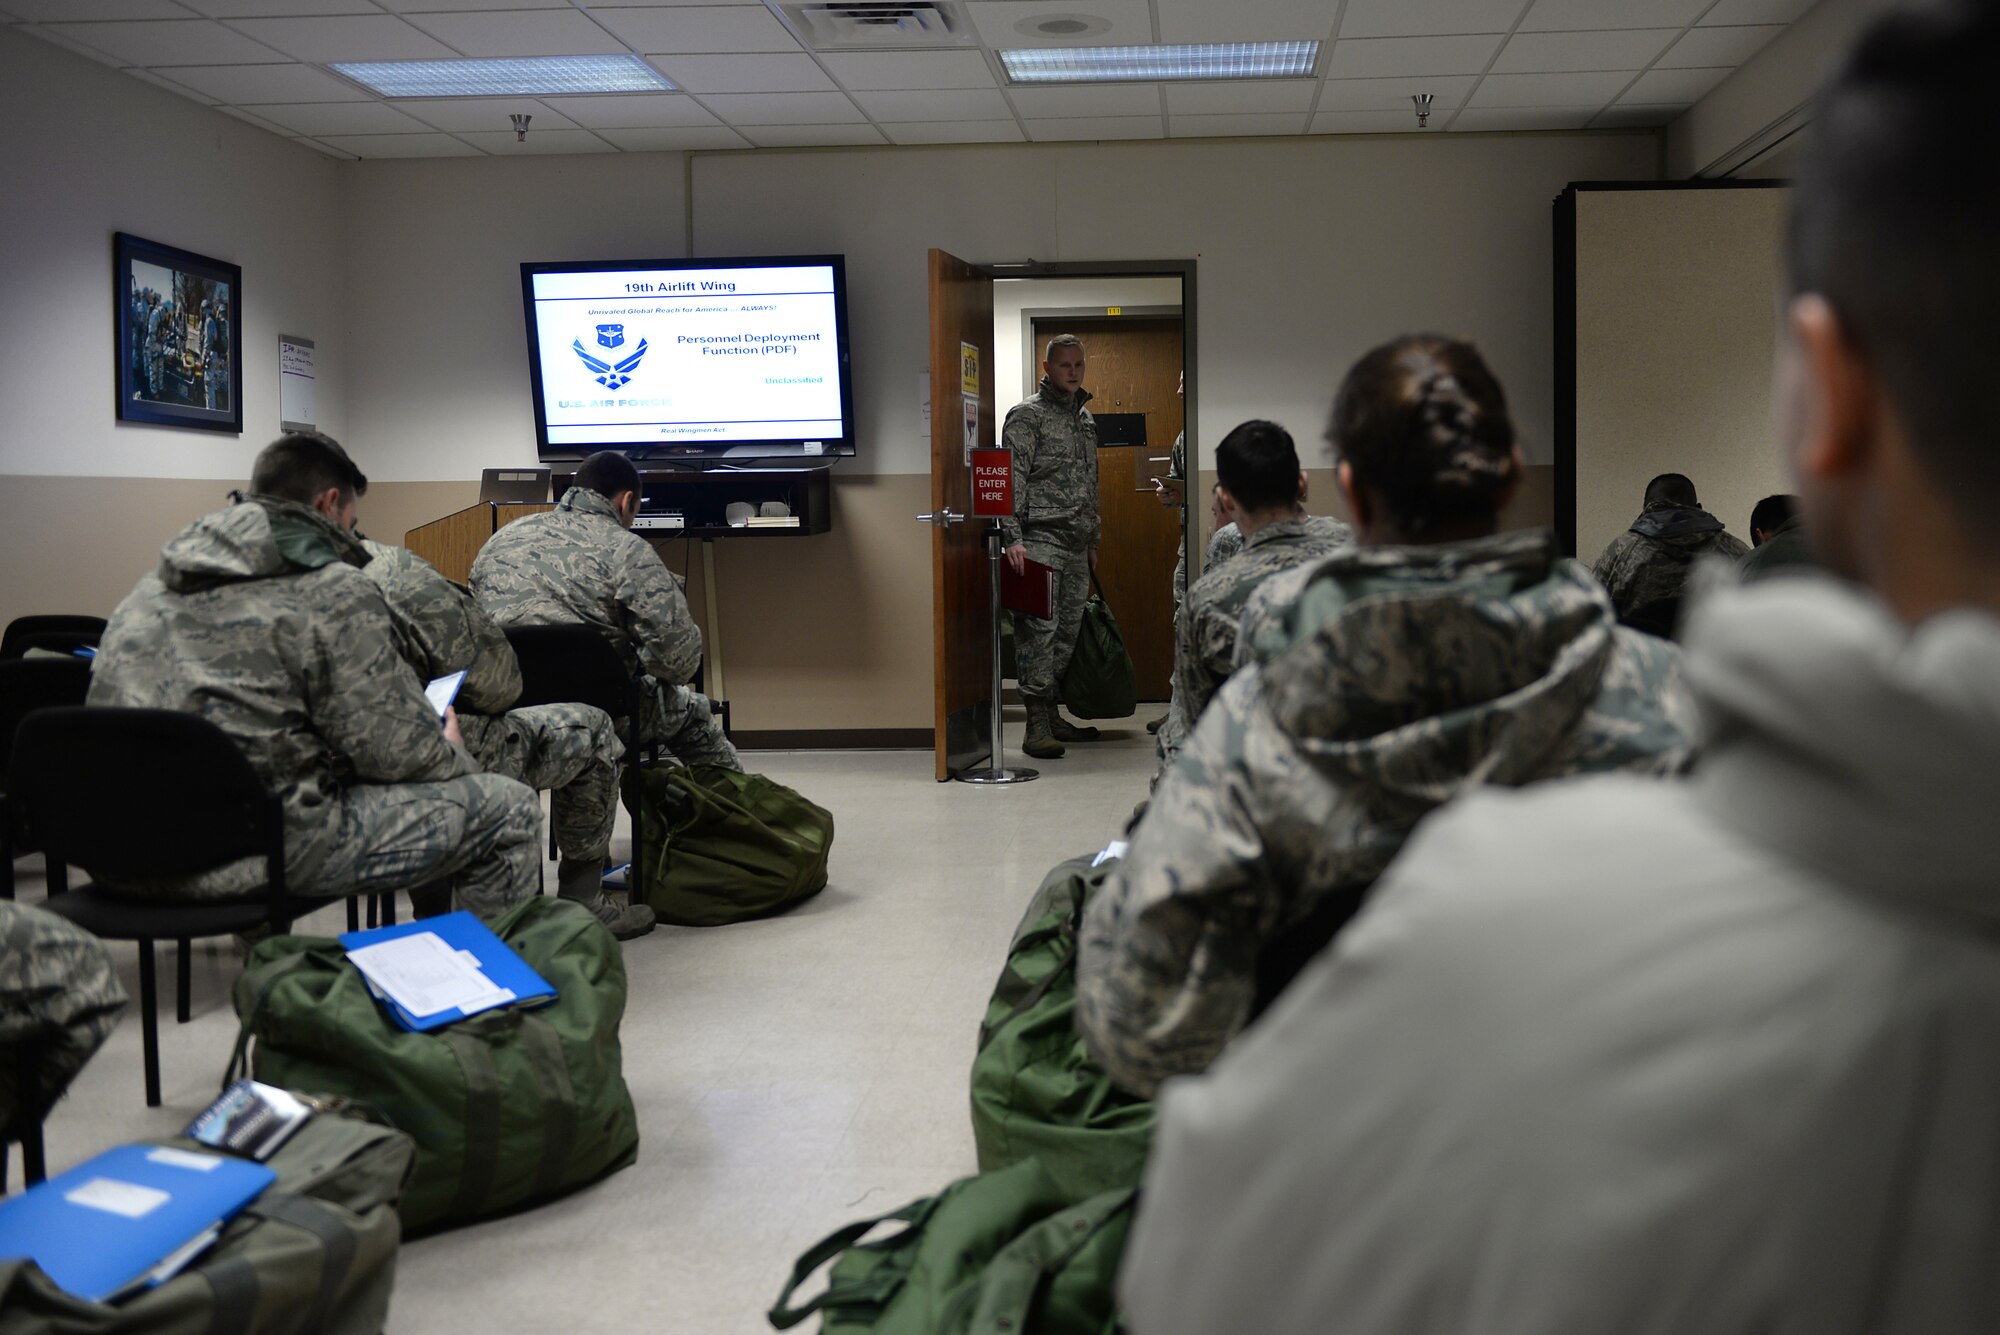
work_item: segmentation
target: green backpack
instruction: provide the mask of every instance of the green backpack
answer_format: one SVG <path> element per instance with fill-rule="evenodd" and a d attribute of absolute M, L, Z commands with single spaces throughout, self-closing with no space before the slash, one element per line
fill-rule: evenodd
<path fill-rule="evenodd" d="M 650 905 L 662 922 L 709 927 L 781 913 L 825 888 L 834 824 L 831 813 L 766 777 L 702 763 L 694 766 L 656 765 L 638 771 L 636 790 L 628 781 L 628 805 L 641 827 L 644 858 L 632 868 L 631 901 Z"/>
<path fill-rule="evenodd" d="M 1089 855 L 1057 864 L 1038 890 L 1017 933 L 987 1011 L 971 1073 L 971 1113 L 979 1166 L 988 1172 L 1030 1159 L 1040 1162 L 1071 1202 L 1117 1188 L 1136 1186 L 1142 1174 L 1156 1119 L 1154 1104 L 1119 1089 L 1088 1054 L 1074 1024 L 1076 942 L 1085 905 L 1111 871 L 1111 863 L 1093 868 Z"/>
<path fill-rule="evenodd" d="M 1137 703 L 1137 674 L 1116 620 L 1092 574 L 1093 592 L 1085 607 L 1075 647 L 1059 684 L 1061 701 L 1071 714 L 1082 719 L 1113 719 L 1133 716 Z"/>
<path fill-rule="evenodd" d="M 32 1262 L 0 1260 L 0 1335 L 204 1335 L 219 1330 L 254 1335 L 378 1335 L 387 1317 L 400 1235 L 396 1202 L 412 1169 L 414 1146 L 408 1136 L 350 1110 L 330 1109 L 317 1113 L 267 1160 L 278 1179 L 229 1224 L 218 1241 L 180 1275 L 113 1305 L 89 1302 L 60 1291 Z M 176 1138 L 155 1142 L 181 1149 L 206 1150 L 190 1139 Z"/>
<path fill-rule="evenodd" d="M 591 912 L 568 901 L 536 896 L 488 925 L 559 992 L 545 1007 L 492 1009 L 425 1034 L 404 1030 L 374 997 L 336 939 L 281 936 L 256 945 L 232 994 L 242 1025 L 231 1075 L 254 1037 L 249 1069 L 262 1082 L 340 1094 L 379 1109 L 417 1142 L 416 1172 L 400 1208 L 404 1230 L 413 1234 L 551 1199 L 633 1163 L 639 1138 L 631 1098 L 622 1074 L 618 1030 L 627 994 L 620 946 Z"/>
<path fill-rule="evenodd" d="M 1112 1289 L 1130 1220 L 1134 1192 L 1122 1189 L 1072 1206 L 1041 1166 L 1031 1161 L 954 1183 L 938 1195 L 842 1228 L 803 1254 L 768 1318 L 775 1327 L 786 1330 L 819 1311 L 822 1335 L 1102 1335 L 1116 1328 Z M 793 1307 L 791 1298 L 810 1275 L 832 1260 L 827 1286 L 821 1293 Z M 861 1241 L 876 1225 L 901 1221 L 903 1230 L 877 1241 Z"/>

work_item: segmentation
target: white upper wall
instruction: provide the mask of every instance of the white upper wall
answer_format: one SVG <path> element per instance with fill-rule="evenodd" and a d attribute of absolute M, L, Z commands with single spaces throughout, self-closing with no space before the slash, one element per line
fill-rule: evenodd
<path fill-rule="evenodd" d="M 971 262 L 1196 259 L 1198 442 L 1213 442 L 1233 424 L 1254 416 L 1279 420 L 1307 445 L 1309 467 L 1327 462 L 1318 442 L 1338 376 L 1369 347 L 1406 331 L 1437 328 L 1477 340 L 1507 387 L 1530 461 L 1549 462 L 1552 427 L 1552 199 L 1572 180 L 1653 179 L 1658 141 L 1652 134 L 1576 135 L 1341 138 L 702 155 L 693 160 L 695 254 L 843 252 L 847 255 L 860 438 L 849 472 L 918 473 L 930 469 L 915 383 L 928 358 L 926 249 L 935 245 Z"/>
<path fill-rule="evenodd" d="M 339 165 L 318 153 L 36 39 L 0 29 L 0 286 L 8 318 L 0 322 L 0 400 L 6 419 L 0 434 L 0 474 L 245 479 L 254 453 L 279 433 L 277 336 L 282 333 L 319 340 L 315 410 L 322 428 L 338 436 L 346 430 L 345 356 L 335 333 L 344 325 Z M 116 420 L 112 236 L 118 230 L 242 266 L 244 435 L 128 423 Z"/>

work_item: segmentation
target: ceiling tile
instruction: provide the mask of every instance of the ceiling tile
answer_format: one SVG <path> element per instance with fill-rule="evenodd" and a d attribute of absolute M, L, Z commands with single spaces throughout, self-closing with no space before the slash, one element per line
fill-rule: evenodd
<path fill-rule="evenodd" d="M 702 97 L 703 103 L 716 115 L 732 126 L 825 123 L 855 123 L 867 119 L 845 95 L 837 93 L 779 93 L 775 94 L 721 94 Z"/>
<path fill-rule="evenodd" d="M 550 55 L 600 55 L 629 53 L 625 44 L 581 12 L 573 10 L 534 10 L 524 11 L 408 15 L 406 20 L 466 56 L 492 58 Z"/>
<path fill-rule="evenodd" d="M 1038 142 L 1092 140 L 1155 139 L 1164 137 L 1162 117 L 1153 116 L 1063 118 L 1030 121 L 1028 127 L 1031 138 Z"/>
<path fill-rule="evenodd" d="M 1711 0 L 1536 0 L 1520 27 L 1520 31 L 1629 29 L 1684 26 L 1702 12 Z"/>
<path fill-rule="evenodd" d="M 997 83 L 982 54 L 976 51 L 939 51 L 933 52 L 829 53 L 821 56 L 826 69 L 845 89 L 854 90 L 964 89 L 992 88 Z"/>
<path fill-rule="evenodd" d="M 1067 88 L 1017 88 L 1010 91 L 1013 104 L 1022 116 L 1042 118 L 1110 117 L 1151 114 L 1157 116 L 1160 110 L 1158 85 L 1152 84 L 1082 86 Z"/>
<path fill-rule="evenodd" d="M 1644 69 L 1680 35 L 1680 29 L 1630 29 L 1586 32 L 1519 33 L 1510 39 L 1491 68 L 1493 73 L 1515 73 Z"/>
<path fill-rule="evenodd" d="M 1618 104 L 1605 109 L 1589 122 L 1589 128 L 1635 128 L 1664 126 L 1684 113 L 1685 107 Z"/>
<path fill-rule="evenodd" d="M 599 21 L 637 51 L 679 54 L 713 52 L 798 52 L 801 46 L 788 30 L 761 6 L 721 5 L 594 10 Z"/>
<path fill-rule="evenodd" d="M 628 128 L 603 130 L 600 135 L 622 150 L 633 152 L 652 152 L 690 150 L 738 149 L 750 147 L 749 143 L 734 131 L 722 126 L 657 128 Z"/>
<path fill-rule="evenodd" d="M 1642 75 L 1628 92 L 1617 99 L 1621 102 L 1655 105 L 1689 105 L 1701 98 L 1734 71 L 1726 68 L 1703 68 L 1699 69 L 1656 69 Z"/>
<path fill-rule="evenodd" d="M 1657 63 L 1657 68 L 1734 67 L 1742 64 L 1784 30 L 1783 24 L 1719 28 L 1699 27 L 1692 29 L 1669 49 Z"/>
<path fill-rule="evenodd" d="M 1629 71 L 1488 75 L 1470 97 L 1470 105 L 1477 107 L 1588 107 L 1595 109 L 1612 100 L 1634 78 Z"/>
<path fill-rule="evenodd" d="M 678 86 L 694 93 L 761 93 L 826 91 L 836 88 L 810 56 L 803 54 L 747 54 L 688 56 L 660 55 L 650 60 Z"/>
<path fill-rule="evenodd" d="M 966 6 L 979 36 L 993 49 L 1058 46 L 1151 44 L 1154 40 L 1151 13 L 1147 0 L 1075 0 L 1074 4 L 1056 0 L 979 0 Z M 1038 32 L 1031 26 L 1040 20 L 1078 18 L 1101 30 L 1051 35 Z"/>
<path fill-rule="evenodd" d="M 888 141 L 873 127 L 865 124 L 851 125 L 761 125 L 742 131 L 757 147 L 793 147 L 859 145 L 882 145 Z"/>
<path fill-rule="evenodd" d="M 1304 131 L 1307 118 L 1301 113 L 1246 113 L 1242 114 L 1177 114 L 1169 117 L 1170 136 L 1177 138 L 1282 135 L 1301 135 Z"/>
<path fill-rule="evenodd" d="M 438 133 L 415 134 L 343 136 L 324 136 L 322 142 L 363 159 L 463 156 L 480 156 L 479 150 L 448 135 Z"/>
<path fill-rule="evenodd" d="M 1225 114 L 1303 112 L 1311 108 L 1313 95 L 1319 86 L 1315 80 L 1269 80 L 1165 84 L 1166 107 L 1173 114 Z"/>
<path fill-rule="evenodd" d="M 490 10 L 502 7 L 510 9 L 562 9 L 571 7 L 570 0 L 372 0 L 382 9 L 406 13 Z M 255 4 L 258 0 L 245 0 Z"/>
<path fill-rule="evenodd" d="M 378 6 L 371 0 L 180 0 L 188 8 L 214 18 L 301 16 L 379 13 Z"/>
<path fill-rule="evenodd" d="M 853 98 L 871 118 L 878 121 L 901 122 L 933 120 L 994 120 L 1010 118 L 1010 110 L 998 90 L 923 90 L 914 91 L 858 92 Z"/>
<path fill-rule="evenodd" d="M 1496 35 L 1363 39 L 1343 39 L 1336 43 L 1326 71 L 1328 79 L 1461 74 L 1477 74 L 1483 71 L 1504 39 Z"/>
<path fill-rule="evenodd" d="M 1314 134 L 1407 133 L 1420 132 L 1412 109 L 1399 111 L 1368 111 L 1358 110 L 1322 111 L 1313 118 L 1308 132 Z M 1421 133 L 1442 133 L 1442 118 L 1434 117 L 1430 129 Z"/>
<path fill-rule="evenodd" d="M 190 16 L 188 10 L 170 0 L 5 0 L 4 7 L 8 14 L 21 20 L 41 22 L 173 19 L 185 19 Z"/>
<path fill-rule="evenodd" d="M 1424 93 L 1433 94 L 1433 113 L 1447 112 L 1463 104 L 1477 82 L 1475 75 L 1386 79 L 1330 80 L 1325 84 L 1318 105 L 1318 111 L 1395 111 L 1415 115 L 1413 96 Z"/>
<path fill-rule="evenodd" d="M 237 30 L 298 60 L 320 62 L 447 58 L 460 54 L 393 15 L 380 14 L 368 16 L 236 20 L 233 25 Z M 201 63 L 196 61 L 179 61 L 174 63 Z"/>
<path fill-rule="evenodd" d="M 243 109 L 295 133 L 318 136 L 419 132 L 429 128 L 382 102 L 254 105 Z"/>
<path fill-rule="evenodd" d="M 292 133 L 285 128 L 263 118 L 250 113 L 241 108 L 223 106 L 216 109 L 227 115 L 245 122 L 261 130 L 277 135 L 289 137 Z"/>
<path fill-rule="evenodd" d="M 718 123 L 715 117 L 686 95 L 662 93 L 651 94 L 550 97 L 541 100 L 550 108 L 567 116 L 578 125 L 594 129 L 609 128 L 656 128 L 712 126 Z"/>
<path fill-rule="evenodd" d="M 1525 7 L 1526 0 L 1349 0 L 1338 33 L 1343 38 L 1480 33 L 1504 33 L 1510 30 Z"/>
<path fill-rule="evenodd" d="M 157 65 L 181 65 L 270 62 L 279 58 L 276 52 L 215 22 L 198 19 L 163 21 L 82 23 L 56 23 L 40 29 L 98 49 L 128 64 Z"/>
<path fill-rule="evenodd" d="M 1575 130 L 1583 128 L 1595 113 L 1594 108 L 1557 108 L 1471 107 L 1460 112 L 1449 122 L 1449 129 L 1455 132 L 1488 131 Z"/>
<path fill-rule="evenodd" d="M 1698 20 L 1702 26 L 1776 24 L 1788 24 L 1804 15 L 1816 0 L 1720 0 Z"/>
<path fill-rule="evenodd" d="M 371 93 L 302 63 L 283 64 L 159 67 L 156 73 L 220 101 L 237 104 L 252 103 L 357 101 L 372 100 Z"/>
<path fill-rule="evenodd" d="M 613 145 L 589 131 L 552 129 L 544 131 L 531 126 L 524 141 L 511 130 L 467 132 L 456 136 L 494 156 L 522 156 L 564 154 L 609 153 L 617 151 Z"/>
<path fill-rule="evenodd" d="M 138 67 L 125 67 L 123 72 L 135 78 L 152 84 L 177 95 L 205 105 L 216 105 L 220 100 L 188 87 L 183 84 Z M 252 67 L 218 67 L 223 68 L 256 68 Z"/>
<path fill-rule="evenodd" d="M 899 123 L 882 127 L 893 143 L 906 145 L 921 145 L 1025 142 L 1025 137 L 1015 121 L 998 121 Z"/>
<path fill-rule="evenodd" d="M 1165 43 L 1190 43 L 1313 40 L 1325 40 L 1331 32 L 1336 7 L 1325 0 L 1259 0 L 1254 4 L 1223 5 L 1211 0 L 1155 0 L 1160 22 L 1160 40 Z"/>
<path fill-rule="evenodd" d="M 486 131 L 511 133 L 510 116 L 516 112 L 531 115 L 533 131 L 577 128 L 575 122 L 537 100 L 522 97 L 390 100 L 384 104 L 436 129 L 453 133 Z"/>

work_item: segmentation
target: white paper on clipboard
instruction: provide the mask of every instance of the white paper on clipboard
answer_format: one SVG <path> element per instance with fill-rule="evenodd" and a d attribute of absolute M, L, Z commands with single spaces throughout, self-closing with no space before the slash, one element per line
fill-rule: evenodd
<path fill-rule="evenodd" d="M 281 370 L 280 403 L 281 429 L 307 431 L 315 429 L 314 385 L 315 381 L 315 346 L 313 340 L 281 334 L 278 338 Z"/>

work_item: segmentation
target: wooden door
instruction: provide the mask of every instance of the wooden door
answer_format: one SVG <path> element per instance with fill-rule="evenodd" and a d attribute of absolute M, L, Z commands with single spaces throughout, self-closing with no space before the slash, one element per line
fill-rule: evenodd
<path fill-rule="evenodd" d="M 989 563 L 984 538 L 989 525 L 981 521 L 944 522 L 945 516 L 966 516 L 971 509 L 970 464 L 967 454 L 965 411 L 968 400 L 977 398 L 977 445 L 993 445 L 996 431 L 993 373 L 993 286 L 991 278 L 960 259 L 935 249 L 929 251 L 930 377 L 932 444 L 932 546 L 936 778 L 942 782 L 986 759 L 991 752 L 992 636 Z M 977 376 L 976 396 L 963 392 L 969 376 Z M 976 366 L 961 354 L 968 346 L 976 351 Z"/>
<path fill-rule="evenodd" d="M 1182 512 L 1159 504 L 1151 479 L 1165 474 L 1165 460 L 1184 423 L 1183 402 L 1177 392 L 1183 357 L 1182 326 L 1179 317 L 1086 318 L 1044 317 L 1034 321 L 1035 355 L 1055 333 L 1074 333 L 1084 341 L 1086 358 L 1085 388 L 1094 396 L 1089 406 L 1094 415 L 1143 413 L 1146 427 L 1145 445 L 1106 444 L 1107 433 L 1100 430 L 1099 499 L 1102 529 L 1097 577 L 1133 658 L 1141 701 L 1165 701 L 1170 693 L 1174 653 L 1171 577 L 1182 543 Z"/>

